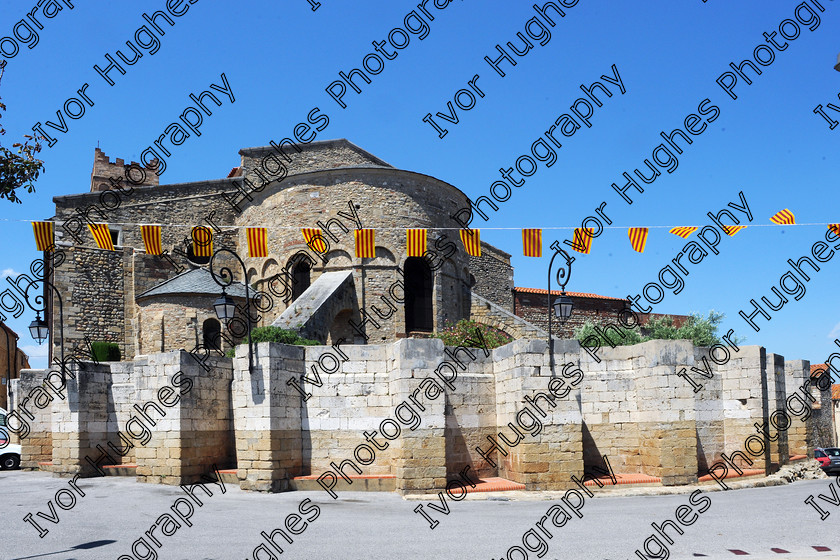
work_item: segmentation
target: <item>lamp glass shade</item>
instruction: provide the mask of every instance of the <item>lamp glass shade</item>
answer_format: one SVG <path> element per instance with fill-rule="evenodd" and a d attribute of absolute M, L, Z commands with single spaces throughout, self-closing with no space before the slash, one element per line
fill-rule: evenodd
<path fill-rule="evenodd" d="M 564 322 L 570 318 L 573 308 L 573 303 L 570 297 L 563 294 L 555 300 L 553 305 L 555 316 L 562 322 Z"/>
<path fill-rule="evenodd" d="M 236 309 L 236 304 L 228 295 L 223 293 L 213 304 L 217 317 L 223 322 L 225 323 L 234 317 Z"/>
<path fill-rule="evenodd" d="M 40 346 L 49 336 L 49 328 L 43 320 L 38 317 L 30 323 L 29 330 L 32 337 Z"/>

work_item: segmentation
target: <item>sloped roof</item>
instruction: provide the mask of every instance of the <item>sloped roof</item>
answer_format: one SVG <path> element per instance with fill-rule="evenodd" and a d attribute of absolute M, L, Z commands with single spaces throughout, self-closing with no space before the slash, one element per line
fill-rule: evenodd
<path fill-rule="evenodd" d="M 571 297 L 612 300 L 617 301 L 626 301 L 626 298 L 617 298 L 595 294 L 567 291 L 566 294 Z M 542 294 L 547 294 L 547 290 L 534 288 L 513 287 L 513 291 L 521 293 Z M 560 295 L 561 291 L 552 290 L 550 295 Z"/>
<path fill-rule="evenodd" d="M 166 295 L 220 295 L 222 291 L 221 286 L 215 282 L 209 270 L 200 267 L 180 274 L 137 296 L 136 299 Z M 235 282 L 224 290 L 232 297 L 246 298 L 245 284 Z"/>
<path fill-rule="evenodd" d="M 832 387 L 832 400 L 840 400 L 840 384 L 833 384 Z"/>
<path fill-rule="evenodd" d="M 824 364 L 811 364 L 810 367 L 810 375 L 813 376 L 816 371 L 819 370 L 828 370 L 829 368 L 827 364 L 823 363 Z"/>

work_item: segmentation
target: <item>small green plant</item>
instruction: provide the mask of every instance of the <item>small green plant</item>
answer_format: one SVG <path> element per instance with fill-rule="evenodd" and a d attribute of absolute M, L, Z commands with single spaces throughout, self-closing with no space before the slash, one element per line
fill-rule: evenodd
<path fill-rule="evenodd" d="M 496 328 L 481 324 L 471 320 L 463 319 L 454 324 L 446 326 L 442 331 L 434 333 L 431 337 L 441 339 L 446 346 L 466 346 L 468 340 L 475 342 L 475 329 L 478 328 L 485 340 L 488 349 L 496 348 L 507 344 L 513 340 L 511 336 Z"/>
<path fill-rule="evenodd" d="M 118 344 L 113 342 L 97 341 L 91 342 L 91 357 L 94 361 L 98 362 L 121 361 L 121 352 Z"/>
<path fill-rule="evenodd" d="M 607 332 L 612 344 L 597 334 L 594 322 L 588 321 L 581 327 L 575 330 L 574 336 L 585 346 L 592 346 L 596 344 L 621 346 L 626 345 L 632 345 L 651 340 L 677 340 L 686 339 L 691 341 L 696 346 L 709 347 L 722 342 L 716 333 L 725 315 L 711 310 L 706 317 L 693 312 L 679 328 L 675 327 L 673 317 L 667 316 L 654 318 L 640 328 L 632 328 L 618 327 L 625 337 L 621 338 L 611 329 Z M 739 338 L 735 343 L 742 342 Z"/>
<path fill-rule="evenodd" d="M 294 345 L 308 346 L 321 345 L 322 343 L 316 340 L 302 338 L 297 332 L 272 326 L 254 328 L 251 332 L 251 339 L 254 343 L 265 342 L 273 342 Z M 235 353 L 235 349 L 231 348 L 224 354 L 228 357 L 234 357 Z M 240 343 L 241 344 L 247 344 L 247 340 Z"/>

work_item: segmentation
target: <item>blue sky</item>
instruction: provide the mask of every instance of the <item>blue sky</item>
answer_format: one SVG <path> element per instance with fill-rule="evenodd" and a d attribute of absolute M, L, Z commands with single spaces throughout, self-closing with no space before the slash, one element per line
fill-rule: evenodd
<path fill-rule="evenodd" d="M 595 108 L 592 125 L 563 140 L 552 167 L 539 166 L 486 223 L 477 219 L 483 239 L 512 254 L 517 286 L 544 288 L 547 260 L 522 257 L 520 231 L 485 228 L 575 227 L 603 201 L 614 226 L 594 240 L 591 255 L 578 255 L 569 289 L 620 297 L 638 293 L 687 243 L 663 229 L 652 229 L 643 255 L 631 251 L 626 226 L 707 225 L 706 212 L 721 210 L 743 190 L 757 224 L 767 225 L 774 212 L 790 207 L 799 223 L 840 222 L 836 182 L 840 169 L 836 150 L 839 131 L 811 111 L 819 104 L 839 103 L 840 73 L 835 72 L 840 5 L 832 0 L 820 0 L 819 25 L 813 32 L 806 26 L 749 85 L 740 81 L 733 101 L 715 81 L 733 62 L 740 63 L 785 19 L 795 20 L 795 1 L 720 1 L 580 2 L 556 20 L 547 45 L 537 44 L 501 77 L 483 59 L 508 41 L 521 44 L 516 35 L 534 15 L 533 2 L 455 1 L 443 11 L 426 5 L 435 18 L 425 39 L 412 34 L 409 43 L 360 93 L 347 92 L 343 110 L 324 89 L 354 67 L 416 6 L 416 2 L 323 0 L 315 13 L 306 0 L 229 2 L 198 1 L 161 36 L 159 51 L 145 55 L 110 86 L 92 69 L 124 45 L 144 22 L 142 14 L 165 8 L 162 1 L 137 3 L 78 3 L 43 21 L 38 44 L 10 59 L 0 92 L 6 105 L 4 145 L 16 140 L 38 122 L 55 121 L 55 111 L 84 84 L 94 105 L 41 153 L 47 167 L 34 194 L 22 193 L 23 205 L 0 203 L 0 272 L 23 272 L 38 255 L 29 221 L 54 215 L 53 196 L 87 192 L 96 144 L 110 156 L 134 161 L 190 103 L 189 94 L 202 92 L 224 72 L 236 97 L 205 118 L 200 137 L 193 135 L 173 151 L 161 183 L 220 178 L 239 163 L 238 150 L 286 137 L 314 106 L 329 115 L 330 123 L 317 139 L 344 137 L 397 167 L 428 174 L 457 186 L 473 199 L 486 194 L 502 168 L 509 168 L 584 93 L 578 88 L 617 68 L 626 90 Z M 725 327 L 790 359 L 826 360 L 840 331 L 836 290 L 840 259 L 837 255 L 810 278 L 804 298 L 790 301 L 755 333 L 737 314 L 753 299 L 768 295 L 789 267 L 785 260 L 809 254 L 813 243 L 824 238 L 826 226 L 752 227 L 720 242 L 720 254 L 691 267 L 681 294 L 668 293 L 655 312 L 684 313 L 714 309 L 726 313 Z M 678 128 L 705 98 L 720 109 L 720 116 L 684 150 L 673 173 L 664 172 L 628 205 L 609 186 L 642 164 L 660 142 L 659 132 Z M 422 118 L 426 113 L 447 112 L 446 102 L 475 75 L 484 94 L 442 140 Z M 0 35 L 7 36 L 35 3 L 0 1 Z M 22 337 L 21 344 L 35 356 L 39 355 L 25 328 L 34 316 L 29 312 L 8 322 Z M 571 230 L 545 230 L 544 254 L 552 240 L 569 238 Z"/>

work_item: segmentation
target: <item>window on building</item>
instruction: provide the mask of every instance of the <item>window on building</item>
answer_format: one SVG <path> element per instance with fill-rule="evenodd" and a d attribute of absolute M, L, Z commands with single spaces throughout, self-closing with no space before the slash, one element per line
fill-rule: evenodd
<path fill-rule="evenodd" d="M 433 289 L 431 269 L 425 259 L 420 257 L 411 257 L 406 260 L 404 271 L 405 287 L 405 318 L 406 332 L 419 331 L 430 332 L 434 329 L 433 312 Z"/>
<path fill-rule="evenodd" d="M 118 246 L 122 246 L 121 230 L 117 229 L 109 228 L 109 232 L 111 237 L 112 244 L 116 247 Z"/>
<path fill-rule="evenodd" d="M 213 350 L 221 350 L 221 323 L 216 319 L 211 318 L 204 321 L 202 326 L 203 340 L 203 344 L 205 348 Z"/>
<path fill-rule="evenodd" d="M 294 301 L 308 289 L 311 281 L 310 276 L 311 269 L 309 262 L 302 260 L 295 265 L 292 272 L 292 278 L 293 282 L 292 291 L 292 301 Z"/>
<path fill-rule="evenodd" d="M 194 264 L 198 265 L 202 265 L 210 263 L 211 257 L 207 256 L 197 256 L 194 251 L 192 242 L 190 244 L 187 250 L 187 259 Z"/>

